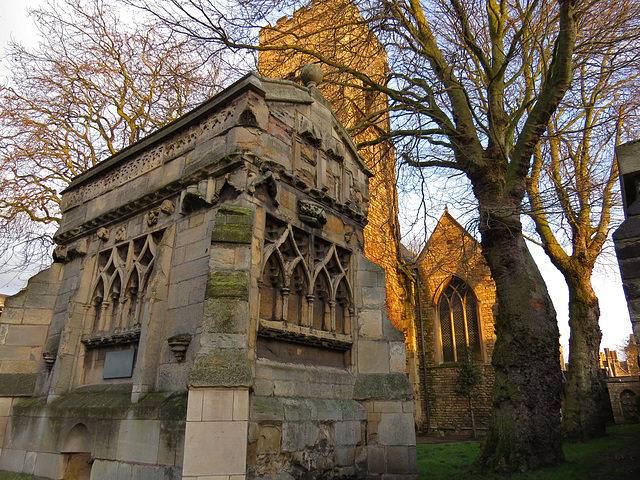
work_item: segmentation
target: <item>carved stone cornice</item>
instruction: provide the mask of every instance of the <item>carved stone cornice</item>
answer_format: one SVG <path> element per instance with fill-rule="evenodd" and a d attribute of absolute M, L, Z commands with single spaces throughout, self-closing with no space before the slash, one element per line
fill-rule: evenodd
<path fill-rule="evenodd" d="M 131 344 L 139 342 L 141 334 L 141 325 L 139 324 L 131 327 L 113 330 L 106 332 L 99 332 L 82 336 L 81 341 L 87 349 L 93 349 L 107 346 Z"/>
<path fill-rule="evenodd" d="M 206 178 L 221 176 L 243 164 L 242 154 L 235 153 L 222 158 L 215 163 L 202 168 L 193 173 L 168 184 L 151 193 L 144 195 L 137 199 L 92 219 L 66 230 L 61 229 L 54 235 L 54 241 L 60 245 L 68 244 L 81 237 L 95 232 L 103 227 L 120 222 L 124 219 L 138 214 L 160 203 L 189 186 Z"/>
<path fill-rule="evenodd" d="M 349 335 L 329 332 L 287 323 L 280 321 L 272 321 L 260 319 L 259 323 L 258 336 L 305 345 L 307 345 L 341 351 L 347 351 L 353 346 L 353 338 Z"/>

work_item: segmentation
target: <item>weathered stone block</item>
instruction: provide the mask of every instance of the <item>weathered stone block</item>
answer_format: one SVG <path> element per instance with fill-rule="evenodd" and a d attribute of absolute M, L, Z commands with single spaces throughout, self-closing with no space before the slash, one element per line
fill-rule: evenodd
<path fill-rule="evenodd" d="M 338 422 L 334 424 L 333 439 L 338 445 L 356 445 L 361 444 L 363 440 L 362 436 L 361 422 L 355 421 L 344 421 L 342 422 Z"/>
<path fill-rule="evenodd" d="M 369 338 L 381 338 L 383 331 L 382 325 L 383 317 L 383 311 L 379 309 L 374 310 L 362 310 L 358 316 L 359 335 Z"/>
<path fill-rule="evenodd" d="M 382 474 L 386 473 L 385 455 L 385 451 L 384 447 L 380 447 L 374 446 L 369 445 L 367 449 L 367 462 L 368 470 L 367 470 L 369 474 Z"/>
<path fill-rule="evenodd" d="M 315 444 L 318 439 L 319 429 L 316 425 L 309 422 L 286 422 L 283 427 L 282 438 L 282 451 L 291 452 L 302 450 Z"/>
<path fill-rule="evenodd" d="M 392 474 L 417 474 L 417 460 L 415 448 L 403 446 L 399 447 L 389 446 L 386 451 L 387 459 L 387 473 Z"/>
<path fill-rule="evenodd" d="M 370 374 L 389 373 L 389 345 L 387 342 L 379 341 L 367 340 L 361 339 L 358 345 L 358 371 L 365 374 Z"/>
<path fill-rule="evenodd" d="M 316 408 L 311 401 L 289 399 L 284 402 L 285 421 L 303 421 L 312 418 L 316 418 L 317 414 Z"/>
<path fill-rule="evenodd" d="M 405 351 L 405 347 L 404 343 L 394 342 L 389 344 L 389 356 L 390 354 L 389 363 L 391 372 L 400 372 L 405 373 L 407 369 L 406 355 Z"/>
<path fill-rule="evenodd" d="M 212 387 L 219 386 L 234 387 L 238 386 L 249 387 L 251 384 L 252 376 L 248 358 L 244 350 L 234 349 L 220 349 L 208 355 L 197 358 L 194 366 L 191 370 L 188 377 L 188 383 L 190 387 Z"/>
<path fill-rule="evenodd" d="M 3 324 L 21 324 L 24 316 L 24 310 L 19 308 L 8 308 L 6 306 L 2 314 L 2 320 Z"/>
<path fill-rule="evenodd" d="M 170 421 L 161 422 L 160 439 L 158 454 L 158 463 L 163 465 L 178 466 L 182 465 L 181 458 L 184 448 L 185 422 Z"/>
<path fill-rule="evenodd" d="M 157 464 L 160 432 L 160 422 L 152 420 L 123 420 L 121 423 L 118 438 L 117 459 L 129 462 L 137 462 L 153 464 Z"/>
<path fill-rule="evenodd" d="M 209 273 L 205 295 L 205 298 L 226 297 L 237 297 L 244 298 L 248 296 L 249 288 L 249 280 L 248 273 L 244 271 L 214 271 Z"/>
<path fill-rule="evenodd" d="M 223 297 L 221 298 L 210 298 L 205 301 L 204 309 L 204 313 L 202 325 L 205 332 L 212 333 L 242 334 L 247 333 L 249 326 L 249 303 L 235 298 Z"/>
<path fill-rule="evenodd" d="M 257 440 L 257 455 L 265 454 L 280 453 L 281 435 L 281 431 L 279 427 L 266 425 L 260 427 Z"/>
<path fill-rule="evenodd" d="M 17 472 L 23 473 L 23 471 L 26 454 L 26 450 L 19 450 L 8 448 L 2 448 L 2 455 L 0 458 L 0 470 L 4 471 Z"/>
<path fill-rule="evenodd" d="M 403 413 L 403 403 L 399 401 L 384 401 L 376 400 L 373 404 L 373 411 L 377 413 Z"/>
<path fill-rule="evenodd" d="M 28 451 L 25 456 L 25 460 L 23 469 L 23 473 L 30 474 L 28 475 L 33 475 L 35 468 L 37 457 L 37 452 L 29 451 Z"/>
<path fill-rule="evenodd" d="M 384 413 L 378 427 L 378 440 L 381 444 L 393 446 L 402 445 L 415 445 L 414 420 L 412 414 L 402 413 Z"/>
<path fill-rule="evenodd" d="M 387 375 L 381 374 L 358 375 L 354 389 L 354 398 L 359 399 L 388 398 L 411 398 L 413 393 L 406 374 L 398 373 L 392 373 Z"/>
<path fill-rule="evenodd" d="M 0 395 L 19 396 L 29 396 L 33 395 L 34 390 L 37 378 L 37 373 L 4 373 L 0 375 Z"/>
<path fill-rule="evenodd" d="M 250 409 L 250 417 L 252 421 L 272 421 L 282 422 L 284 419 L 284 406 L 278 398 L 274 397 L 254 396 L 252 398 Z"/>
<path fill-rule="evenodd" d="M 143 465 L 134 465 L 132 469 L 132 474 L 131 479 L 140 480 L 178 480 L 181 476 L 180 469 L 165 466 Z"/>
<path fill-rule="evenodd" d="M 61 469 L 62 464 L 60 455 L 51 453 L 39 452 L 37 457 L 33 475 L 45 477 L 61 478 L 62 474 Z"/>
<path fill-rule="evenodd" d="M 249 209 L 233 206 L 224 206 L 219 209 L 211 236 L 211 243 L 227 243 L 250 244 L 252 241 L 252 237 L 254 212 Z"/>

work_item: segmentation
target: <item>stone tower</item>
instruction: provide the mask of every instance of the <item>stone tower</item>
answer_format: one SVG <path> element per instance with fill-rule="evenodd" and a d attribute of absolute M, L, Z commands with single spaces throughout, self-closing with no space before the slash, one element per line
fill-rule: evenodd
<path fill-rule="evenodd" d="M 366 256 L 384 268 L 386 276 L 387 308 L 388 316 L 396 327 L 404 331 L 407 327 L 403 319 L 403 304 L 406 294 L 398 271 L 399 245 L 398 205 L 396 183 L 395 155 L 391 142 L 377 142 L 380 134 L 389 131 L 389 113 L 380 114 L 388 105 L 387 97 L 377 92 L 362 90 L 362 81 L 323 63 L 325 82 L 318 87 L 330 102 L 333 110 L 349 132 L 356 144 L 375 142 L 358 150 L 367 165 L 374 175 L 370 181 L 370 198 L 367 219 L 368 223 L 364 230 Z M 347 0 L 314 0 L 309 8 L 301 8 L 290 17 L 283 17 L 274 25 L 263 28 L 260 33 L 260 44 L 274 46 L 289 44 L 319 52 L 329 60 L 354 69 L 381 83 L 388 71 L 385 52 L 372 31 L 364 24 L 357 8 Z M 298 52 L 275 50 L 259 52 L 259 72 L 266 76 L 290 79 L 298 79 L 303 66 L 318 59 Z M 333 25 L 343 25 L 339 28 L 325 28 Z"/>

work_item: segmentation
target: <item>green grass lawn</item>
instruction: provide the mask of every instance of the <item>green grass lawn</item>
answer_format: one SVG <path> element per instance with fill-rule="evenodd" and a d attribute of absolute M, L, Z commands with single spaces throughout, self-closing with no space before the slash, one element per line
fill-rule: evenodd
<path fill-rule="evenodd" d="M 640 479 L 640 424 L 609 427 L 607 436 L 584 444 L 564 444 L 564 449 L 566 460 L 565 464 L 522 474 L 516 474 L 508 478 L 514 480 L 534 479 L 555 480 L 576 480 L 595 479 L 599 480 L 620 479 Z M 455 444 L 441 444 L 421 445 L 417 446 L 419 480 L 471 479 L 485 480 L 503 478 L 495 475 L 471 475 L 468 470 L 479 451 L 479 443 L 459 443 Z"/>

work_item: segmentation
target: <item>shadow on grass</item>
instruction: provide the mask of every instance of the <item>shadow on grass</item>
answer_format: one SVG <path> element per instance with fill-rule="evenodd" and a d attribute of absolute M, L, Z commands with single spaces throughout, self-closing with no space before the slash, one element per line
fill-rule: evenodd
<path fill-rule="evenodd" d="M 515 474 L 509 477 L 510 480 L 530 480 L 534 479 L 555 480 L 579 480 L 592 479 L 597 480 L 624 479 L 640 479 L 640 424 L 615 426 L 607 429 L 607 436 L 582 444 L 564 444 L 566 463 L 560 465 L 522 474 Z M 488 480 L 505 478 L 497 475 L 473 475 L 469 473 L 469 468 L 479 451 L 479 443 L 458 443 L 454 444 L 417 445 L 419 480 L 432 480 L 465 479 Z"/>

